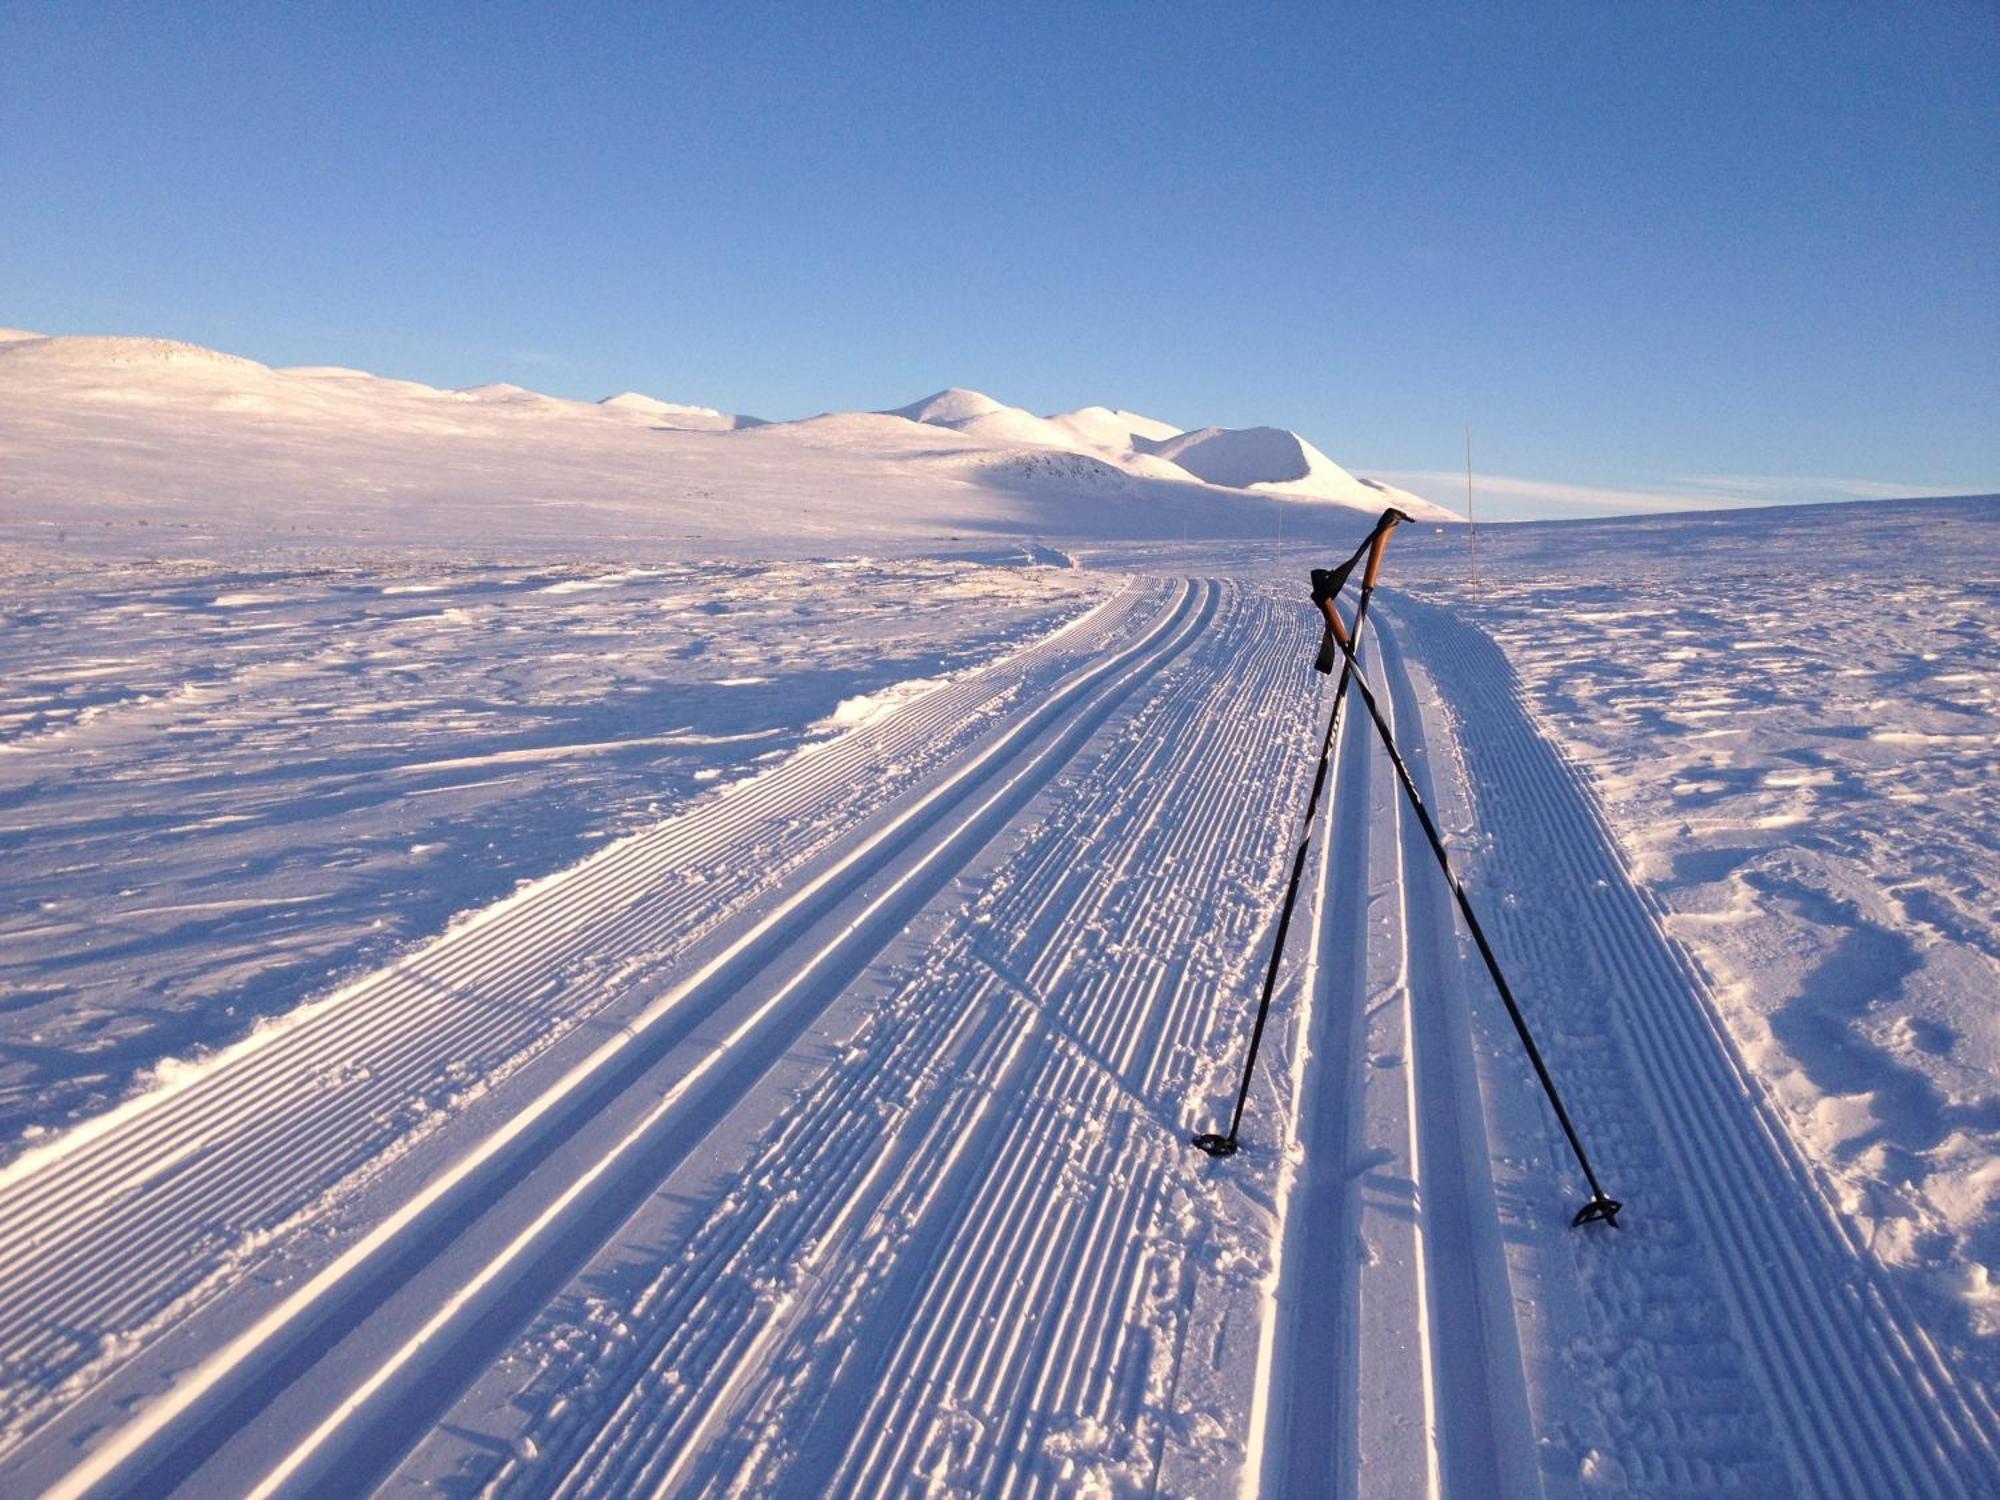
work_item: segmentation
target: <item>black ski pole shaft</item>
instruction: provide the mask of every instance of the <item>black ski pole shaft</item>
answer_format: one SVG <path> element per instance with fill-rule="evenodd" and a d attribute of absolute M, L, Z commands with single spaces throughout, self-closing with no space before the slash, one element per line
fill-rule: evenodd
<path fill-rule="evenodd" d="M 1351 656 L 1338 680 L 1289 881 L 1267 967 L 1238 1092 L 1226 1135 L 1206 1133 L 1193 1136 L 1193 1144 L 1214 1156 L 1232 1155 L 1238 1147 L 1238 1132 L 1246 1104 L 1289 929 L 1311 843 L 1316 812 L 1328 774 L 1329 764 L 1352 667 Z M 1358 640 L 1365 620 L 1371 590 L 1364 588 L 1355 611 L 1354 638 Z"/>
<path fill-rule="evenodd" d="M 1617 1228 L 1616 1216 L 1622 1205 L 1605 1194 L 1550 1073 L 1460 880 L 1452 870 L 1446 848 L 1403 759 L 1373 691 L 1358 666 L 1353 645 L 1340 638 L 1348 675 L 1367 708 L 1408 800 L 1416 814 L 1465 921 L 1566 1138 L 1592 1192 L 1591 1201 L 1572 1220 L 1577 1225 L 1600 1218 Z M 1332 620 L 1338 620 L 1330 604 L 1322 605 Z"/>
<path fill-rule="evenodd" d="M 1246 1104 L 1312 836 L 1317 809 L 1323 790 L 1354 660 L 1350 654 L 1338 680 L 1289 881 L 1264 980 L 1238 1092 L 1227 1134 L 1203 1133 L 1192 1137 L 1192 1144 L 1216 1157 L 1231 1155 L 1238 1149 L 1238 1132 Z M 1315 598 L 1335 599 L 1349 574 L 1366 553 L 1368 564 L 1355 616 L 1354 637 L 1358 642 L 1390 532 L 1403 515 L 1388 509 L 1354 554 L 1335 570 L 1314 573 Z M 1330 620 L 1316 670 L 1331 671 L 1331 646 L 1337 631 L 1344 642 L 1346 634 L 1331 603 L 1324 604 Z"/>

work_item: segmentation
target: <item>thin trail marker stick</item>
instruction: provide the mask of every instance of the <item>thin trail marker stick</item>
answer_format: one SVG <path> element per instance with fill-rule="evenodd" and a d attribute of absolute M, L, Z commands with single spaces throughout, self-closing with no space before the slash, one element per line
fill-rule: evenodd
<path fill-rule="evenodd" d="M 1473 507 L 1473 481 L 1472 448 L 1469 424 L 1465 430 L 1466 466 L 1466 515 L 1468 526 L 1468 539 L 1471 557 L 1471 587 L 1476 598 L 1480 592 L 1476 532 Z"/>

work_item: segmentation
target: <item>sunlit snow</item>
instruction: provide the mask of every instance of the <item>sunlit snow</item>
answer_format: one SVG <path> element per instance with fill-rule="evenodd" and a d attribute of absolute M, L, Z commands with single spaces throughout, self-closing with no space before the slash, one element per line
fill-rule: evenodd
<path fill-rule="evenodd" d="M 0 1490 L 38 1492 L 969 1493 L 1952 1494 L 2000 1486 L 1994 1338 L 2000 1337 L 2000 722 L 2000 498 L 1483 528 L 1476 587 L 1466 530 L 1279 428 L 1179 428 L 1107 405 L 1042 416 L 960 387 L 897 409 L 770 422 L 629 392 L 591 403 L 496 384 L 455 392 L 323 365 L 283 370 L 165 340 L 0 338 Z M 1600 1169 L 1627 1206 L 1622 1228 L 1573 1230 L 1575 1167 L 1357 703 L 1349 702 L 1237 1158 L 1210 1162 L 1186 1138 L 1224 1123 L 1329 704 L 1305 570 L 1337 559 L 1388 502 L 1406 508 L 1370 618 L 1364 666 Z"/>

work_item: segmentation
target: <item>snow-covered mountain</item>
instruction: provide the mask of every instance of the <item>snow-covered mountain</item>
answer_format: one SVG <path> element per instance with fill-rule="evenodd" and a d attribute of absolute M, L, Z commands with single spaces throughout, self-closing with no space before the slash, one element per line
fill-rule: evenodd
<path fill-rule="evenodd" d="M 885 414 L 956 431 L 998 446 L 1073 448 L 1073 439 L 1050 422 L 1022 408 L 1008 406 L 980 392 L 954 387 Z"/>
<path fill-rule="evenodd" d="M 1450 516 L 1416 497 L 1353 477 L 1296 435 L 1271 429 L 1182 431 L 1165 422 L 1099 405 L 1045 417 L 959 387 L 888 412 L 839 412 L 779 423 L 628 391 L 594 402 L 557 397 L 505 382 L 452 390 L 329 364 L 282 368 L 172 340 L 140 337 L 56 337 L 0 332 L 0 443 L 6 450 L 10 522 L 32 526 L 173 526 L 214 542 L 286 535 L 365 543 L 475 537 L 497 546 L 680 549 L 723 536 L 767 538 L 774 552 L 823 550 L 822 536 L 872 537 L 881 547 L 979 532 L 1035 536 L 1268 537 L 1276 528 L 1272 498 L 1307 501 L 1329 540 L 1348 534 L 1358 513 L 1395 503 L 1422 520 Z M 1304 515 L 1283 528 L 1301 541 L 1317 533 Z"/>
<path fill-rule="evenodd" d="M 728 414 L 711 407 L 673 403 L 635 392 L 626 392 L 601 399 L 597 404 L 604 409 L 633 416 L 664 428 L 694 431 L 725 431 L 764 424 L 763 419 L 744 415 Z"/>
<path fill-rule="evenodd" d="M 1419 520 L 1456 519 L 1455 514 L 1398 488 L 1352 475 L 1295 432 L 1269 427 L 1238 429 L 1208 427 L 1187 433 L 1161 420 L 1098 405 L 1043 417 L 1002 403 L 981 392 L 955 386 L 886 413 L 1008 446 L 1053 448 L 1097 458 L 1141 477 L 1200 482 L 1225 488 L 1266 491 L 1301 499 L 1374 510 L 1394 504 Z"/>

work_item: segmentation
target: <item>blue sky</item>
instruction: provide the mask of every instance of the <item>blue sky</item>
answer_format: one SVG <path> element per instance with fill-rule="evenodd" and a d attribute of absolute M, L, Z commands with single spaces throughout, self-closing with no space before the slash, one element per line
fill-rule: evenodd
<path fill-rule="evenodd" d="M 163 333 L 278 363 L 341 363 L 453 386 L 500 380 L 590 398 L 626 388 L 770 416 L 899 404 L 951 383 L 1045 412 L 1104 401 L 1187 425 L 1267 423 L 1297 428 L 1346 465 L 1454 500 L 1470 424 L 1486 514 L 1565 514 L 1654 506 L 2000 488 L 2000 12 L 1990 5 L 1306 6 L 232 5 L 126 6 L 0 4 L 0 322 L 50 332 Z"/>

